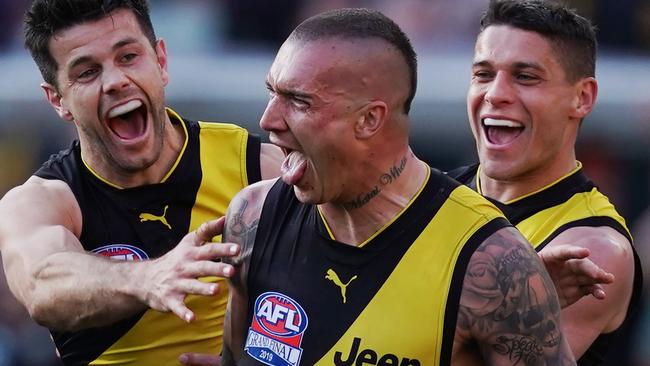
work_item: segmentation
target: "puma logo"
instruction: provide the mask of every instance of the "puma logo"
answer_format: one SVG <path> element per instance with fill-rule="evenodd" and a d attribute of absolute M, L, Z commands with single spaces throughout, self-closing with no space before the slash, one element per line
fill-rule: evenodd
<path fill-rule="evenodd" d="M 139 214 L 140 222 L 151 221 L 158 221 L 160 222 L 171 230 L 172 229 L 165 217 L 169 205 L 164 206 L 164 213 L 160 216 L 155 215 L 148 213 L 143 213 Z"/>
<path fill-rule="evenodd" d="M 346 303 L 346 295 L 347 287 L 351 282 L 357 278 L 357 275 L 354 275 L 348 282 L 344 284 L 340 279 L 336 272 L 332 269 L 330 269 L 332 268 L 328 269 L 325 278 L 332 281 L 334 284 L 340 288 L 342 297 L 343 299 L 343 303 Z"/>

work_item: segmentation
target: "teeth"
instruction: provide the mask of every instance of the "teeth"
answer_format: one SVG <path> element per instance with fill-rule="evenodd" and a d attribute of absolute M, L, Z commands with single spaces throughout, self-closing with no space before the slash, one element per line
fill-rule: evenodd
<path fill-rule="evenodd" d="M 524 126 L 521 123 L 509 120 L 500 119 L 486 118 L 482 120 L 485 126 L 503 127 L 520 128 Z"/>
<path fill-rule="evenodd" d="M 110 111 L 108 116 L 109 118 L 113 118 L 124 114 L 132 111 L 142 106 L 142 102 L 139 100 L 132 100 L 124 104 L 114 108 Z"/>

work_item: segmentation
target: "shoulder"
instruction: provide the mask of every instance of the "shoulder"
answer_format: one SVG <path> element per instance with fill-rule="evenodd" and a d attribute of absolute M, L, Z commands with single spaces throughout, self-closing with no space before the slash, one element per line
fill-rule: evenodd
<path fill-rule="evenodd" d="M 550 241 L 547 247 L 550 247 L 565 244 L 570 244 L 586 248 L 590 250 L 590 258 L 594 259 L 606 266 L 613 265 L 630 265 L 630 269 L 633 268 L 633 252 L 632 245 L 627 238 L 614 228 L 607 226 L 590 227 L 584 226 L 578 226 L 566 230 Z"/>
<path fill-rule="evenodd" d="M 53 199 L 65 202 L 71 200 L 76 202 L 73 194 L 68 184 L 62 180 L 50 179 L 46 179 L 36 176 L 31 176 L 26 182 L 21 185 L 15 187 L 8 192 L 2 199 L 3 202 L 22 201 L 39 201 Z"/>
<path fill-rule="evenodd" d="M 635 254 L 631 243 L 628 238 L 612 227 L 606 226 L 600 226 L 596 227 L 575 227 L 567 229 L 548 243 L 541 252 L 543 254 L 546 249 L 558 246 L 568 244 L 589 249 L 589 254 L 588 259 L 604 270 L 614 275 L 615 279 L 613 284 L 606 286 L 606 290 L 609 298 L 621 296 L 627 298 L 626 294 L 632 291 L 632 286 L 635 276 L 635 271 L 640 269 L 635 267 Z"/>
<path fill-rule="evenodd" d="M 277 146 L 272 144 L 266 143 L 262 143 L 260 151 L 260 160 L 262 179 L 269 179 L 277 177 L 281 174 L 280 168 L 285 157 L 284 152 Z"/>
<path fill-rule="evenodd" d="M 277 181 L 277 179 L 268 179 L 253 184 L 246 187 L 236 194 L 230 203 L 227 216 L 230 217 L 238 213 L 241 214 L 246 213 L 247 215 L 256 214 L 258 217 L 268 193 Z"/>
<path fill-rule="evenodd" d="M 0 219 L 6 226 L 15 226 L 28 225 L 32 226 L 45 225 L 63 225 L 78 236 L 81 231 L 81 211 L 75 197 L 67 183 L 60 180 L 48 179 L 32 176 L 24 183 L 10 190 L 0 201 Z"/>

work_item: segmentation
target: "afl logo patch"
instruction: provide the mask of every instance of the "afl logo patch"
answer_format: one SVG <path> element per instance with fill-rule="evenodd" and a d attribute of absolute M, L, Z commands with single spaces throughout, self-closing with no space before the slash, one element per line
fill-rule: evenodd
<path fill-rule="evenodd" d="M 116 260 L 139 261 L 148 259 L 148 255 L 141 249 L 137 247 L 131 245 L 123 244 L 114 244 L 100 247 L 92 250 L 91 252 L 103 256 L 108 257 L 111 259 Z"/>
<path fill-rule="evenodd" d="M 288 296 L 275 292 L 266 292 L 256 298 L 252 323 L 248 333 L 244 349 L 253 358 L 265 364 L 273 366 L 298 366 L 303 351 L 300 347 L 308 322 L 306 313 L 299 303 Z"/>

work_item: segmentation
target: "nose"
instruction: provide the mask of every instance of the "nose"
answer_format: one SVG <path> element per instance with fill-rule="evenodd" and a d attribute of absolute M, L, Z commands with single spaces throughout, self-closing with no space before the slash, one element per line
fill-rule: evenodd
<path fill-rule="evenodd" d="M 280 96 L 275 95 L 270 98 L 268 102 L 265 110 L 261 118 L 259 123 L 261 128 L 266 131 L 272 132 L 286 129 L 286 124 L 283 117 L 282 110 L 282 103 Z"/>
<path fill-rule="evenodd" d="M 488 103 L 494 106 L 506 103 L 512 103 L 514 99 L 514 90 L 509 76 L 502 72 L 498 72 L 495 76 L 491 83 L 487 86 L 487 89 L 484 98 Z"/>
<path fill-rule="evenodd" d="M 104 93 L 111 94 L 117 93 L 126 88 L 130 86 L 131 82 L 130 78 L 118 67 L 105 67 L 102 71 L 103 84 L 102 85 Z"/>

